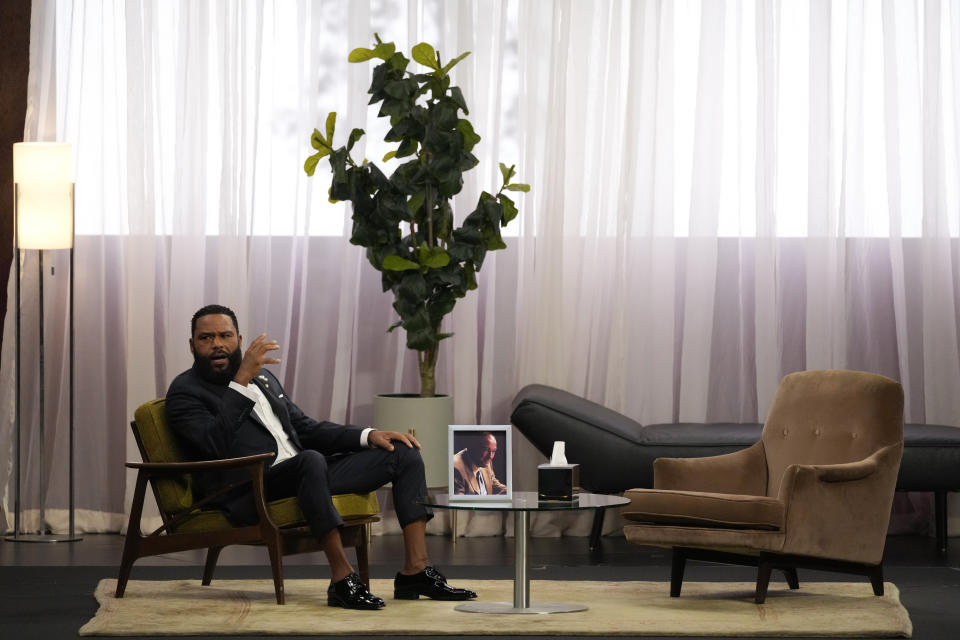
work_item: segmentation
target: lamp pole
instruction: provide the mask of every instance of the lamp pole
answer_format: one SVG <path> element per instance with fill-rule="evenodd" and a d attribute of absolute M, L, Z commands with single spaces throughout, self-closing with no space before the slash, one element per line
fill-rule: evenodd
<path fill-rule="evenodd" d="M 14 143 L 14 254 L 16 258 L 16 312 L 15 459 L 16 467 L 14 532 L 5 539 L 18 542 L 70 542 L 80 540 L 75 534 L 74 461 L 74 230 L 75 208 L 72 147 L 67 143 Z M 68 491 L 68 535 L 48 534 L 46 520 L 45 423 L 44 270 L 44 251 L 48 249 L 67 249 L 69 253 L 69 338 Z M 38 433 L 40 478 L 39 534 L 23 534 L 22 467 L 21 459 L 22 435 L 21 386 L 22 342 L 21 325 L 22 305 L 21 282 L 21 260 L 25 249 L 38 249 L 38 307 L 39 427 Z M 55 268 L 51 266 L 51 275 L 55 275 Z"/>

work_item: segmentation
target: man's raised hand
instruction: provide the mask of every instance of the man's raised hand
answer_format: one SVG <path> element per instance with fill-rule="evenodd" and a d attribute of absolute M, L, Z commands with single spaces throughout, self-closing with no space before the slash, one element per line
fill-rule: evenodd
<path fill-rule="evenodd" d="M 264 365 L 281 363 L 280 359 L 268 356 L 269 352 L 279 350 L 280 346 L 276 340 L 268 339 L 266 334 L 262 333 L 250 343 L 245 352 L 237 373 L 234 377 L 234 381 L 245 386 L 257 374 Z"/>

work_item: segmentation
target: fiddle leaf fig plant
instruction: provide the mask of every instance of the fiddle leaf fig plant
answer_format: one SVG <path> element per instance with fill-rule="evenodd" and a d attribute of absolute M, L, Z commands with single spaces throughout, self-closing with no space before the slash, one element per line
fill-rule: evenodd
<path fill-rule="evenodd" d="M 352 209 L 351 243 L 365 248 L 368 261 L 381 273 L 383 290 L 394 293 L 393 307 L 400 319 L 388 329 L 404 328 L 407 347 L 417 352 L 421 383 L 420 396 L 429 397 L 436 395 L 436 366 L 440 342 L 453 334 L 441 332 L 442 319 L 452 311 L 457 301 L 477 286 L 477 276 L 487 252 L 507 248 L 499 231 L 518 215 L 518 208 L 507 192 L 529 192 L 529 185 L 513 182 L 516 168 L 500 163 L 502 183 L 496 194 L 482 192 L 475 207 L 456 227 L 451 199 L 462 190 L 464 173 L 479 164 L 472 152 L 481 139 L 467 118 L 468 108 L 460 87 L 451 84 L 450 69 L 469 55 L 468 51 L 445 63 L 431 44 L 421 42 L 411 49 L 412 60 L 426 70 L 409 71 L 410 59 L 375 34 L 375 47 L 353 49 L 348 61 L 357 63 L 377 59 L 369 89 L 370 104 L 380 104 L 378 117 L 389 118 L 390 128 L 383 140 L 398 145 L 382 159 L 400 163 L 389 176 L 372 161 L 355 162 L 350 153 L 365 132 L 360 128 L 352 129 L 344 146 L 334 147 L 336 112 L 327 115 L 323 132 L 315 128 L 310 141 L 315 152 L 303 163 L 307 175 L 313 176 L 320 160 L 327 156 L 332 176 L 329 194 L 331 201 L 350 201 Z"/>

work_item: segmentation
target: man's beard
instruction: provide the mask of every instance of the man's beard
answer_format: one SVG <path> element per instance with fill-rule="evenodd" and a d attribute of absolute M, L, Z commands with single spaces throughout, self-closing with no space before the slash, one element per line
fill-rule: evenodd
<path fill-rule="evenodd" d="M 202 356 L 194 353 L 195 368 L 202 379 L 213 384 L 224 385 L 228 384 L 235 376 L 239 369 L 242 361 L 242 354 L 239 347 L 228 355 L 228 366 L 221 370 L 213 369 L 211 358 L 208 356 Z"/>

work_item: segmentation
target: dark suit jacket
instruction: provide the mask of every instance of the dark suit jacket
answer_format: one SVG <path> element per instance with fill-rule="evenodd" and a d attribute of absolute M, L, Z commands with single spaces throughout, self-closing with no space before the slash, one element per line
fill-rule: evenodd
<path fill-rule="evenodd" d="M 169 424 L 177 434 L 188 455 L 195 459 L 223 459 L 277 451 L 276 441 L 253 411 L 255 403 L 242 394 L 224 385 L 213 384 L 204 380 L 191 368 L 176 377 L 170 386 L 166 398 L 166 412 Z M 361 427 L 317 421 L 307 416 L 286 395 L 276 377 L 265 368 L 252 380 L 263 392 L 293 443 L 302 449 L 312 448 L 327 456 L 361 450 Z M 196 478 L 200 494 L 207 494 L 230 483 L 241 482 L 249 478 L 247 471 L 233 471 L 210 472 Z"/>

